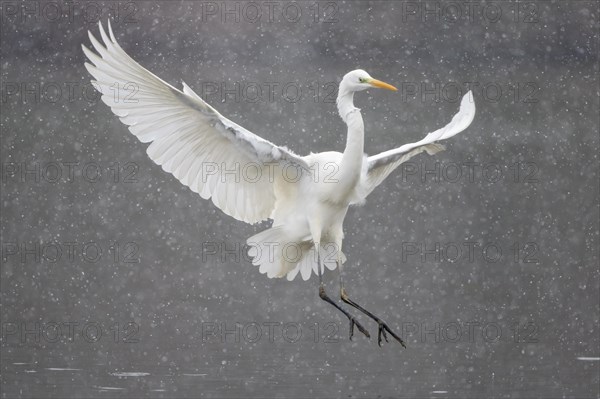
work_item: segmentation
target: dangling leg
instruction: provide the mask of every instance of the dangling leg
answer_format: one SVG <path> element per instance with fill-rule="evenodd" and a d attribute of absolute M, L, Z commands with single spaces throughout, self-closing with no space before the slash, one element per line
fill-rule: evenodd
<path fill-rule="evenodd" d="M 388 327 L 386 323 L 381 320 L 381 319 L 362 307 L 351 300 L 348 296 L 345 290 L 343 285 L 342 270 L 342 263 L 340 258 L 337 263 L 338 264 L 340 280 L 340 294 L 342 301 L 354 307 L 359 310 L 372 319 L 378 323 L 378 345 L 381 346 L 382 340 L 382 335 L 386 342 L 389 342 L 387 336 L 386 331 L 390 333 L 405 349 L 406 347 L 404 341 Z"/>
<path fill-rule="evenodd" d="M 355 318 L 342 308 L 336 303 L 326 294 L 324 284 L 323 285 L 322 272 L 323 274 L 320 253 L 320 244 L 315 243 L 315 248 L 317 252 L 319 284 L 319 295 L 321 299 L 327 302 L 332 305 L 345 315 L 349 319 L 350 325 L 350 330 L 349 337 L 351 341 L 354 333 L 354 325 L 358 328 L 361 333 L 370 338 L 370 334 Z"/>

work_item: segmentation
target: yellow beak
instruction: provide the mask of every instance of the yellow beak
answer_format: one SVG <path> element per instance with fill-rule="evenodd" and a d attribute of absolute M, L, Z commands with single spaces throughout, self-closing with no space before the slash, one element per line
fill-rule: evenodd
<path fill-rule="evenodd" d="M 375 79 L 373 79 L 368 82 L 373 86 L 379 88 L 387 89 L 388 90 L 397 91 L 397 88 L 389 84 L 382 81 Z"/>

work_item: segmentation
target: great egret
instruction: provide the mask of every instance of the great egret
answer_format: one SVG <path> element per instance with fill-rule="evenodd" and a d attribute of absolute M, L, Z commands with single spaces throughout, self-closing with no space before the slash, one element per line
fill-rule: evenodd
<path fill-rule="evenodd" d="M 475 107 L 471 91 L 462 98 L 459 111 L 447 126 L 426 135 L 424 139 L 369 157 L 364 154 L 364 126 L 360 110 L 353 105 L 353 93 L 374 87 L 397 91 L 393 86 L 375 79 L 363 70 L 354 70 L 344 76 L 339 86 L 337 105 L 340 116 L 347 125 L 347 142 L 343 153 L 330 151 L 299 156 L 288 149 L 265 140 L 226 118 L 202 99 L 186 84 L 179 90 L 165 82 L 135 62 L 117 43 L 109 21 L 109 38 L 100 22 L 99 27 L 104 46 L 89 32 L 89 38 L 98 55 L 82 45 L 85 54 L 94 65 L 85 63 L 103 100 L 138 139 L 144 143 L 151 142 L 147 152 L 151 159 L 203 198 L 209 199 L 225 213 L 240 221 L 255 223 L 269 218 L 273 220 L 272 227 L 253 236 L 247 241 L 254 264 L 270 278 L 286 276 L 291 281 L 299 274 L 307 281 L 313 271 L 319 278 L 319 296 L 342 312 L 350 320 L 350 340 L 356 327 L 369 338 L 369 332 L 351 315 L 326 294 L 322 279 L 325 267 L 331 270 L 338 268 L 341 300 L 359 310 L 378 323 L 378 344 L 387 339 L 386 330 L 405 347 L 403 340 L 388 327 L 381 319 L 352 301 L 345 290 L 342 278 L 342 265 L 346 259 L 342 252 L 343 222 L 350 205 L 361 203 L 399 165 L 419 153 L 435 154 L 445 148 L 436 142 L 451 137 L 468 127 L 474 118 Z M 115 89 L 133 89 L 128 97 L 115 96 Z M 254 173 L 240 178 L 239 170 L 252 165 Z M 289 167 L 296 168 L 299 174 L 290 179 Z M 290 247 L 297 252 L 290 256 Z"/>

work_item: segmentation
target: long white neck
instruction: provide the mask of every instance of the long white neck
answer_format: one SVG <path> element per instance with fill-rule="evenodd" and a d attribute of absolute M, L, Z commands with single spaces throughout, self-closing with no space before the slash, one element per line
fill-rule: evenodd
<path fill-rule="evenodd" d="M 345 181 L 352 181 L 358 178 L 361 173 L 364 150 L 364 127 L 362 117 L 359 109 L 354 107 L 353 100 L 354 92 L 346 90 L 343 83 L 340 86 L 337 101 L 338 111 L 341 117 L 348 126 L 346 146 L 344 151 L 340 168 L 340 179 L 349 179 Z"/>
<path fill-rule="evenodd" d="M 354 92 L 346 90 L 343 83 L 339 86 L 339 90 L 336 102 L 337 102 L 338 111 L 341 118 L 347 123 L 347 118 L 348 114 L 356 109 L 353 103 Z"/>

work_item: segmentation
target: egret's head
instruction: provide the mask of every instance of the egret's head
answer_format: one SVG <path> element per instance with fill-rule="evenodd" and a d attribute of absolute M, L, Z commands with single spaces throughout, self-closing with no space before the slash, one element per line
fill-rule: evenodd
<path fill-rule="evenodd" d="M 340 85 L 340 91 L 345 91 L 352 92 L 361 91 L 373 87 L 386 89 L 396 91 L 398 90 L 394 86 L 373 78 L 365 71 L 360 69 L 358 69 L 348 73 L 344 76 Z"/>

